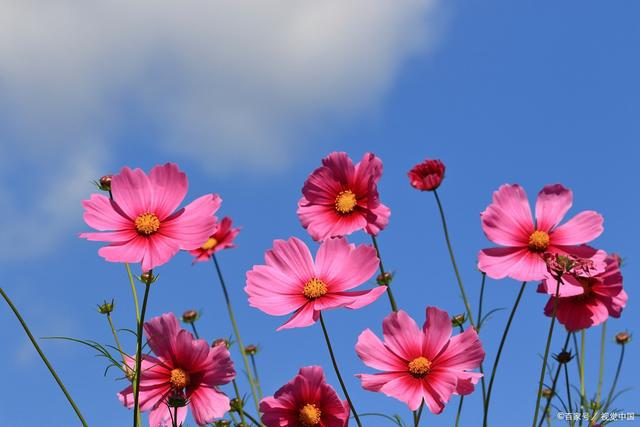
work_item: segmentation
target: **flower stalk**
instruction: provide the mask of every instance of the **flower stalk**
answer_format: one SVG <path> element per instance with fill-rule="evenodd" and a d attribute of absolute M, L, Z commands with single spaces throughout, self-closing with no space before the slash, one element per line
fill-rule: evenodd
<path fill-rule="evenodd" d="M 140 313 L 140 319 L 138 322 L 137 328 L 136 353 L 133 391 L 134 393 L 134 419 L 133 423 L 134 427 L 141 427 L 139 424 L 139 391 L 141 376 L 142 343 L 143 337 L 143 329 L 145 316 L 150 288 L 153 281 L 151 272 L 147 273 L 152 277 L 149 277 L 144 281 L 145 285 L 145 290 L 143 298 L 142 309 Z"/>
<path fill-rule="evenodd" d="M 371 236 L 374 248 L 375 248 L 377 256 L 379 260 L 379 267 L 382 279 L 388 277 L 383 265 L 383 263 L 376 237 L 372 234 Z M 386 290 L 390 303 L 391 307 L 394 312 L 398 312 L 398 308 L 390 286 L 389 280 L 387 280 L 386 286 L 387 286 Z"/>

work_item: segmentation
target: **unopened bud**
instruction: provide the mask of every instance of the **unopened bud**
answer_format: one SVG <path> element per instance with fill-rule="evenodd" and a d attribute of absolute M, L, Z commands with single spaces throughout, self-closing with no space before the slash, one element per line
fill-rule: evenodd
<path fill-rule="evenodd" d="M 111 302 L 104 301 L 104 303 L 100 305 L 98 305 L 98 309 L 99 313 L 107 315 L 111 313 L 114 309 L 115 304 L 113 298 Z"/>
<path fill-rule="evenodd" d="M 233 412 L 238 412 L 242 409 L 244 405 L 241 399 L 237 398 L 232 398 L 230 401 L 230 410 Z"/>
<path fill-rule="evenodd" d="M 219 338 L 215 340 L 214 340 L 212 344 L 212 347 L 215 347 L 223 345 L 228 349 L 230 348 L 230 344 L 229 340 L 223 338 Z"/>
<path fill-rule="evenodd" d="M 105 191 L 111 191 L 111 189 L 112 175 L 106 175 L 101 177 L 98 183 L 100 190 Z"/>
<path fill-rule="evenodd" d="M 245 347 L 245 354 L 250 355 L 256 355 L 258 351 L 258 347 L 252 344 L 250 344 Z"/>
<path fill-rule="evenodd" d="M 194 310 L 188 310 L 183 313 L 182 317 L 182 321 L 185 323 L 193 323 L 197 320 L 198 320 L 200 316 L 199 312 L 198 312 Z"/>
<path fill-rule="evenodd" d="M 631 338 L 631 335 L 627 332 L 618 332 L 620 333 L 616 334 L 615 339 L 617 344 L 624 345 L 630 342 Z"/>
<path fill-rule="evenodd" d="M 383 286 L 383 285 L 387 285 L 387 286 L 392 282 L 393 278 L 393 274 L 389 272 L 386 272 L 383 274 L 378 275 L 376 280 L 378 285 Z"/>
<path fill-rule="evenodd" d="M 226 427 L 231 425 L 231 422 L 228 420 L 224 419 L 222 420 L 218 420 L 214 422 L 215 427 Z"/>
<path fill-rule="evenodd" d="M 542 397 L 547 398 L 545 399 L 549 399 L 553 396 L 553 392 L 551 389 L 547 388 L 546 388 L 542 390 Z"/>
<path fill-rule="evenodd" d="M 152 271 L 146 271 L 148 272 L 143 272 L 140 277 L 140 281 L 148 285 L 152 284 L 156 279 Z"/>
<path fill-rule="evenodd" d="M 451 318 L 452 326 L 455 327 L 461 327 L 466 321 L 466 316 L 463 312 L 463 314 L 460 314 L 456 315 Z"/>
<path fill-rule="evenodd" d="M 185 407 L 187 404 L 187 399 L 183 392 L 179 391 L 175 391 L 168 397 L 167 402 L 168 406 L 172 408 L 176 408 Z"/>
<path fill-rule="evenodd" d="M 565 364 L 572 360 L 574 356 L 569 352 L 564 350 L 562 351 L 556 355 L 554 355 L 555 360 L 559 363 L 561 364 Z"/>

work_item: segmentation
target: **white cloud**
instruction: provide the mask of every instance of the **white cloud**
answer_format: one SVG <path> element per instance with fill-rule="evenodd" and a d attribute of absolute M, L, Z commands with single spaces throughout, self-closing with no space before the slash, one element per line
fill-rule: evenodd
<path fill-rule="evenodd" d="M 153 143 L 165 152 L 202 161 L 203 165 L 216 164 L 215 172 L 223 172 L 226 164 L 235 168 L 272 169 L 287 163 L 291 151 L 296 149 L 296 132 L 307 126 L 321 126 L 324 122 L 357 114 L 376 104 L 391 84 L 398 69 L 413 53 L 427 49 L 435 38 L 433 22 L 437 0 L 181 0 L 95 1 L 59 0 L 5 0 L 0 3 L 0 94 L 0 167 L 2 181 L 20 176 L 14 161 L 5 169 L 8 157 L 37 166 L 38 177 L 73 172 L 83 185 L 110 158 L 107 144 L 132 114 L 146 121 L 161 138 Z M 6 246 L 4 230 L 29 229 L 42 214 L 53 212 L 52 230 L 59 230 L 69 225 L 67 207 L 80 199 L 86 191 L 74 187 L 57 189 L 45 199 L 26 196 L 6 187 L 1 190 L 1 203 L 10 207 L 24 203 L 30 214 L 3 220 L 0 226 L 2 246 Z"/>

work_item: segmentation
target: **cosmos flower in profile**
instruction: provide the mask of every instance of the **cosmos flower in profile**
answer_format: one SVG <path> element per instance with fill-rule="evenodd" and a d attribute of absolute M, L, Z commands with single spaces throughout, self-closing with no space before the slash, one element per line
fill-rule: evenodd
<path fill-rule="evenodd" d="M 422 191 L 432 191 L 438 188 L 444 178 L 445 166 L 442 161 L 435 159 L 427 159 L 420 163 L 414 166 L 408 173 L 409 180 L 412 187 Z"/>
<path fill-rule="evenodd" d="M 303 367 L 294 378 L 282 387 L 272 396 L 264 398 L 260 403 L 260 410 L 263 414 L 261 420 L 267 427 L 344 427 L 348 426 L 349 408 L 347 401 L 341 401 L 338 395 L 332 386 L 326 383 L 322 368 L 318 366 Z"/>
<path fill-rule="evenodd" d="M 235 370 L 226 346 L 210 346 L 204 339 L 195 339 L 189 331 L 180 328 L 178 321 L 174 314 L 168 313 L 152 319 L 144 324 L 149 346 L 156 356 L 144 355 L 142 360 L 141 369 L 139 403 L 141 411 L 149 411 L 150 427 L 170 427 L 173 412 L 167 405 L 168 399 L 177 393 L 184 396 L 187 405 L 177 409 L 177 426 L 184 422 L 187 414 L 187 408 L 191 408 L 194 419 L 198 425 L 203 426 L 224 415 L 230 408 L 230 399 L 217 388 L 228 383 L 235 378 Z M 133 386 L 129 386 L 118 394 L 120 401 L 130 409 L 134 406 Z M 131 371 L 135 370 L 135 357 L 128 357 L 126 363 Z"/>
<path fill-rule="evenodd" d="M 229 217 L 224 217 L 220 222 L 216 224 L 216 230 L 207 240 L 202 246 L 189 252 L 194 256 L 194 263 L 206 261 L 210 259 L 212 255 L 224 249 L 233 248 L 235 247 L 234 240 L 240 231 L 240 227 L 234 228 L 232 226 L 232 219 Z"/>
<path fill-rule="evenodd" d="M 180 209 L 176 210 L 185 197 L 188 186 L 187 176 L 174 164 L 169 163 L 154 167 L 148 176 L 140 169 L 123 168 L 120 173 L 111 177 L 111 188 L 112 200 L 102 194 L 92 194 L 89 200 L 83 200 L 85 222 L 99 232 L 80 233 L 80 237 L 93 241 L 109 242 L 97 252 L 106 260 L 112 262 L 142 263 L 142 271 L 148 271 L 167 262 L 180 250 L 193 250 L 202 246 L 215 230 L 216 219 L 214 215 L 222 202 L 218 195 L 209 194 L 201 197 Z"/>
<path fill-rule="evenodd" d="M 385 372 L 373 374 L 358 374 L 364 389 L 385 394 L 406 403 L 410 410 L 418 410 L 423 400 L 431 412 L 436 414 L 441 413 L 452 394 L 466 395 L 471 393 L 482 374 L 470 371 L 479 367 L 486 355 L 475 329 L 471 328 L 453 337 L 451 319 L 446 312 L 435 307 L 427 307 L 425 324 L 421 330 L 416 323 L 408 314 L 401 310 L 386 317 L 383 322 L 383 342 L 369 329 L 361 333 L 356 344 L 356 352 L 367 366 Z"/>
<path fill-rule="evenodd" d="M 345 152 L 333 152 L 323 159 L 323 165 L 311 173 L 305 182 L 302 190 L 303 196 L 299 201 L 297 213 L 302 224 L 314 240 L 318 241 L 337 236 L 344 236 L 363 229 L 369 234 L 376 235 L 389 223 L 390 209 L 380 202 L 377 188 L 377 184 L 382 174 L 382 161 L 372 153 L 366 153 L 358 164 L 354 164 Z"/>
<path fill-rule="evenodd" d="M 288 240 L 275 240 L 272 248 L 265 253 L 265 265 L 256 265 L 247 274 L 245 290 L 249 296 L 249 304 L 268 314 L 280 316 L 294 313 L 292 317 L 278 329 L 310 326 L 317 321 L 321 311 L 341 307 L 356 309 L 370 304 L 386 291 L 386 286 L 377 286 L 372 289 L 360 291 L 349 291 L 370 279 L 378 269 L 379 261 L 374 248 L 368 245 L 356 246 L 347 242 L 344 238 L 327 239 L 321 244 L 314 261 L 308 247 L 299 239 L 292 237 Z"/>
<path fill-rule="evenodd" d="M 493 195 L 493 201 L 481 215 L 482 228 L 488 239 L 502 247 L 483 249 L 478 254 L 478 268 L 492 278 L 497 279 L 508 277 L 521 281 L 543 280 L 547 273 L 547 268 L 542 256 L 545 252 L 575 255 L 582 258 L 589 258 L 595 254 L 595 250 L 583 245 L 599 236 L 603 230 L 603 217 L 594 211 L 583 211 L 564 224 L 559 225 L 572 204 L 573 192 L 559 184 L 545 186 L 538 194 L 535 209 L 535 224 L 532 218 L 530 206 L 525 191 L 518 185 L 504 184 Z"/>

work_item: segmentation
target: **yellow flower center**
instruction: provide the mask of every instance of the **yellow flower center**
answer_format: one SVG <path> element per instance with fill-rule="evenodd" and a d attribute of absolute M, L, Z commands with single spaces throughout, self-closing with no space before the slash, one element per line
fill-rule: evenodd
<path fill-rule="evenodd" d="M 343 215 L 351 213 L 357 205 L 357 200 L 356 196 L 352 191 L 348 190 L 344 190 L 339 193 L 335 200 L 335 208 L 338 213 Z"/>
<path fill-rule="evenodd" d="M 408 365 L 408 369 L 410 374 L 415 378 L 422 378 L 427 375 L 431 368 L 432 363 L 426 358 L 421 356 L 412 360 Z"/>
<path fill-rule="evenodd" d="M 321 280 L 316 278 L 313 278 L 305 283 L 303 290 L 303 294 L 307 299 L 312 300 L 321 297 L 327 293 L 327 287 L 325 283 Z"/>
<path fill-rule="evenodd" d="M 540 230 L 535 230 L 529 237 L 528 247 L 530 251 L 537 252 L 544 252 L 548 248 L 550 240 L 548 233 Z"/>
<path fill-rule="evenodd" d="M 205 250 L 210 250 L 217 246 L 218 242 L 214 237 L 210 237 L 201 247 L 201 249 Z"/>
<path fill-rule="evenodd" d="M 311 427 L 319 425 L 321 421 L 321 410 L 314 404 L 305 404 L 299 412 L 299 420 L 304 427 Z"/>
<path fill-rule="evenodd" d="M 177 390 L 181 390 L 188 386 L 190 382 L 190 378 L 188 373 L 183 370 L 179 368 L 176 368 L 171 371 L 170 383 L 173 388 Z"/>
<path fill-rule="evenodd" d="M 135 220 L 135 227 L 139 234 L 148 236 L 158 231 L 160 227 L 160 220 L 155 214 L 147 212 L 138 216 Z"/>

